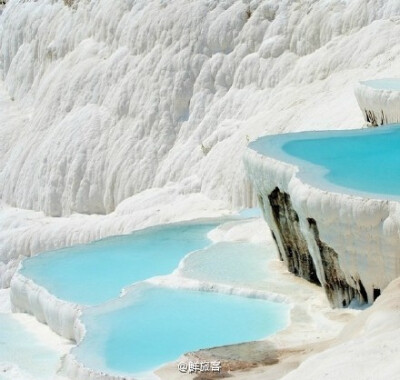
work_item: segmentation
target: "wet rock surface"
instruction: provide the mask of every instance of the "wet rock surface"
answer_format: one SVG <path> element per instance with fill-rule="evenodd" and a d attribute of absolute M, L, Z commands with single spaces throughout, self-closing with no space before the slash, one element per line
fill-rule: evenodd
<path fill-rule="evenodd" d="M 319 232 L 316 219 L 311 218 L 307 218 L 304 224 L 309 230 L 312 237 L 315 241 L 321 265 L 320 272 L 323 276 L 321 279 L 317 276 L 316 265 L 311 254 L 309 245 L 300 226 L 300 222 L 299 215 L 293 207 L 289 194 L 276 187 L 268 196 L 268 202 L 270 207 L 271 219 L 274 223 L 270 226 L 272 230 L 273 237 L 278 248 L 280 259 L 286 263 L 289 271 L 317 285 L 322 285 L 332 306 L 337 307 L 347 307 L 354 298 L 361 304 L 374 301 L 368 299 L 367 293 L 360 279 L 352 278 L 348 280 L 340 266 L 338 253 L 320 239 Z M 266 212 L 268 212 L 265 206 L 266 199 L 259 196 L 261 204 Z M 379 292 L 374 292 L 378 296 Z"/>
<path fill-rule="evenodd" d="M 320 282 L 317 276 L 315 266 L 311 256 L 305 239 L 301 231 L 299 223 L 299 217 L 292 205 L 289 194 L 280 191 L 277 187 L 268 197 L 272 211 L 272 215 L 278 230 L 273 232 L 275 241 L 280 240 L 281 244 L 277 244 L 280 256 L 287 264 L 289 271 L 313 283 L 320 285 Z"/>
<path fill-rule="evenodd" d="M 364 291 L 359 291 L 347 283 L 345 275 L 340 266 L 337 252 L 320 240 L 319 233 L 316 221 L 309 217 L 307 220 L 318 247 L 325 279 L 323 286 L 330 303 L 335 306 L 340 306 L 347 307 L 353 298 L 357 298 L 362 303 L 367 302 L 367 298 L 365 290 L 362 285 L 361 281 L 359 281 L 360 287 Z"/>

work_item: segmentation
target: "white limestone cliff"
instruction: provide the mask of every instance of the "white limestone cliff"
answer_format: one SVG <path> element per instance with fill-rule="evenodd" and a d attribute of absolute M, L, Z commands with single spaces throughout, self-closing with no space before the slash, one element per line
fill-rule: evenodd
<path fill-rule="evenodd" d="M 271 156 L 261 154 L 249 147 L 245 156 L 245 163 L 249 176 L 255 187 L 265 217 L 274 235 L 281 257 L 286 263 L 290 271 L 312 282 L 322 284 L 333 306 L 340 307 L 349 305 L 353 299 L 363 302 L 372 302 L 390 282 L 400 275 L 400 257 L 398 253 L 400 224 L 399 212 L 400 206 L 399 202 L 360 196 L 322 189 L 309 184 L 300 176 L 301 170 L 294 164 L 279 160 L 274 152 L 275 144 L 270 150 Z"/>
<path fill-rule="evenodd" d="M 79 338 L 82 334 L 79 328 L 78 319 L 84 307 L 83 305 L 75 304 L 57 298 L 43 287 L 40 286 L 30 279 L 17 272 L 13 277 L 10 289 L 10 296 L 12 312 L 27 313 L 33 315 L 38 321 L 46 324 L 54 331 L 61 336 L 79 343 Z"/>

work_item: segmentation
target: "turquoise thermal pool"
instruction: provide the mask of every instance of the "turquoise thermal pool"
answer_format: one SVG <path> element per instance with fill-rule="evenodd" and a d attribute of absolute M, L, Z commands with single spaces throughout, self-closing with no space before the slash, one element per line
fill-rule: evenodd
<path fill-rule="evenodd" d="M 82 340 L 71 352 L 79 363 L 96 372 L 147 379 L 151 372 L 189 351 L 262 339 L 286 327 L 289 322 L 290 304 L 262 299 L 202 291 L 204 285 L 209 289 L 218 289 L 217 283 L 233 287 L 241 293 L 242 288 L 250 290 L 263 288 L 265 279 L 269 277 L 268 261 L 275 257 L 273 250 L 269 251 L 264 245 L 241 242 L 222 242 L 213 244 L 207 237 L 208 233 L 225 221 L 218 220 L 214 222 L 205 222 L 174 224 L 150 228 L 127 235 L 108 238 L 96 242 L 41 254 L 23 261 L 20 273 L 46 289 L 60 299 L 85 305 L 80 317 L 85 333 Z M 167 278 L 170 282 L 154 278 L 151 283 L 143 281 L 159 275 L 171 275 Z M 251 217 L 260 211 L 250 210 Z M 122 287 L 126 289 L 126 293 L 120 297 Z M 268 294 L 260 293 L 260 297 L 268 298 Z M 193 280 L 203 281 L 198 286 Z"/>
<path fill-rule="evenodd" d="M 183 353 L 205 348 L 261 339 L 285 327 L 289 321 L 288 305 L 269 301 L 215 293 L 177 289 L 171 289 L 140 284 L 130 290 L 129 294 L 102 307 L 94 307 L 86 310 L 81 318 L 87 329 L 87 333 L 82 343 L 72 351 L 75 357 L 87 367 L 119 375 L 133 374 L 135 378 L 146 372 L 154 370 L 163 364 L 176 359 Z"/>
<path fill-rule="evenodd" d="M 31 279 L 37 284 L 46 288 L 50 293 L 63 300 L 84 305 L 95 305 L 117 297 L 123 288 L 136 282 L 145 280 L 154 276 L 169 274 L 176 268 L 183 257 L 191 251 L 201 249 L 211 244 L 206 234 L 220 223 L 199 223 L 197 224 L 174 224 L 151 228 L 135 232 L 129 235 L 125 235 L 108 238 L 84 245 L 79 245 L 55 251 L 48 252 L 25 260 L 19 273 Z"/>
<path fill-rule="evenodd" d="M 400 79 L 392 78 L 383 78 L 385 79 L 380 79 L 370 80 L 359 82 L 364 85 L 378 90 L 399 91 L 400 91 Z"/>
<path fill-rule="evenodd" d="M 398 199 L 400 194 L 400 125 L 394 125 L 372 129 L 366 129 L 343 131 L 305 132 L 268 136 L 263 137 L 250 144 L 250 148 L 266 156 L 297 165 L 300 169 L 298 176 L 309 183 L 324 190 L 341 192 L 370 197 L 375 196 L 385 199 Z"/>

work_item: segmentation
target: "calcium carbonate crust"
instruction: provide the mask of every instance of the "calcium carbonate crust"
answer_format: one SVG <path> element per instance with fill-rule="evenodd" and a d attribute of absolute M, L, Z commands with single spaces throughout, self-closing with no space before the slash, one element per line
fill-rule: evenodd
<path fill-rule="evenodd" d="M 378 89 L 370 86 L 365 82 L 358 82 L 355 87 L 355 95 L 364 117 L 365 121 L 372 126 L 376 126 L 400 122 L 400 91 L 396 90 Z"/>
<path fill-rule="evenodd" d="M 325 350 L 312 356 L 300 364 L 298 368 L 282 378 L 282 380 L 317 379 L 335 380 L 340 379 L 359 379 L 365 380 L 388 379 L 397 379 L 400 372 L 400 367 L 398 359 L 400 352 L 399 342 L 400 338 L 400 279 L 396 279 L 386 288 L 382 294 L 371 307 L 361 313 L 348 324 L 329 347 Z M 259 380 L 264 379 L 260 376 Z"/>
<path fill-rule="evenodd" d="M 111 375 L 107 373 L 99 371 L 94 370 L 86 367 L 80 362 L 76 358 L 72 353 L 68 353 L 63 359 L 62 366 L 62 370 L 70 379 L 79 380 L 135 380 L 135 378 L 131 376 L 120 375 Z"/>
<path fill-rule="evenodd" d="M 32 280 L 24 276 L 20 273 L 16 272 L 11 282 L 10 291 L 10 296 L 12 311 L 32 314 L 38 321 L 46 324 L 54 331 L 61 336 L 79 343 L 83 332 L 77 323 L 84 306 L 60 300 L 50 293 L 44 288 L 38 285 Z"/>
<path fill-rule="evenodd" d="M 275 235 L 279 251 L 284 252 L 279 230 L 269 202 L 269 196 L 276 188 L 289 195 L 294 210 L 298 216 L 301 232 L 307 244 L 308 251 L 313 261 L 319 281 L 325 289 L 333 306 L 340 307 L 351 302 L 351 296 L 355 296 L 360 302 L 372 302 L 375 298 L 389 283 L 400 275 L 400 255 L 398 254 L 400 225 L 400 202 L 365 198 L 321 190 L 301 181 L 298 176 L 298 167 L 260 154 L 249 148 L 246 152 L 244 160 L 248 175 L 255 187 L 267 222 Z M 334 285 L 337 279 L 326 279 L 320 249 L 313 230 L 310 225 L 309 220 L 315 220 L 318 229 L 320 241 L 337 253 L 339 268 L 343 273 L 346 284 L 353 288 L 356 294 L 346 294 L 347 290 L 339 287 L 332 292 L 330 286 Z"/>

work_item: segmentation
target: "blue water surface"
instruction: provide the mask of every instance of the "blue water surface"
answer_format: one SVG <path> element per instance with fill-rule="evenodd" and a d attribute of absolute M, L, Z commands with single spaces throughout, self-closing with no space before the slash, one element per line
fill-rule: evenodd
<path fill-rule="evenodd" d="M 128 295 L 105 306 L 87 309 L 83 314 L 82 319 L 87 328 L 87 334 L 82 343 L 72 351 L 84 365 L 111 373 L 120 374 L 132 374 L 139 378 L 141 373 L 153 370 L 165 363 L 176 359 L 183 353 L 204 348 L 256 340 L 263 338 L 285 327 L 288 322 L 288 305 L 281 303 L 274 303 L 264 300 L 214 293 L 164 288 L 141 284 Z"/>
<path fill-rule="evenodd" d="M 262 154 L 295 164 L 301 168 L 299 176 L 316 186 L 328 190 L 332 190 L 330 184 L 339 186 L 341 191 L 368 196 L 377 196 L 390 199 L 399 197 L 400 193 L 400 124 L 384 127 L 346 131 L 331 131 L 295 133 L 262 137 L 249 146 Z M 337 190 L 334 186 L 333 190 Z"/>
<path fill-rule="evenodd" d="M 229 284 L 250 286 L 260 282 L 269 275 L 265 247 L 246 243 L 221 243 L 212 245 L 206 234 L 223 222 L 219 220 L 214 222 L 201 222 L 165 225 L 135 232 L 130 235 L 112 237 L 92 243 L 50 252 L 25 260 L 20 271 L 59 298 L 68 301 L 91 306 L 85 308 L 81 317 L 86 333 L 83 339 L 73 351 L 79 362 L 95 371 L 138 378 L 148 378 L 150 372 L 189 351 L 218 346 L 262 339 L 285 327 L 289 320 L 289 305 L 278 302 L 186 289 L 188 279 L 181 278 L 180 288 L 159 287 L 142 281 L 158 275 L 169 274 L 175 270 L 183 258 L 187 258 L 183 275 L 209 283 L 215 281 Z M 119 298 L 120 292 L 123 287 L 128 287 L 125 295 Z"/>
<path fill-rule="evenodd" d="M 363 81 L 361 83 L 369 87 L 376 89 L 395 91 L 400 91 L 400 79 L 398 78 L 385 78 L 381 79 L 378 79 Z"/>
<path fill-rule="evenodd" d="M 24 260 L 20 273 L 47 289 L 52 294 L 59 298 L 67 301 L 85 305 L 94 305 L 118 297 L 123 288 L 133 283 L 147 279 L 154 276 L 169 274 L 176 268 L 183 257 L 190 252 L 207 246 L 211 243 L 206 234 L 220 223 L 214 223 L 180 224 L 174 224 L 151 228 L 135 232 L 129 235 L 125 235 L 108 238 L 84 245 L 79 245 L 55 251 L 47 252 L 31 258 Z"/>
<path fill-rule="evenodd" d="M 256 208 L 250 208 L 242 209 L 239 213 L 239 215 L 240 217 L 245 219 L 250 218 L 261 218 L 262 216 L 262 212 L 260 208 L 258 207 L 254 207 Z"/>
<path fill-rule="evenodd" d="M 274 248 L 269 246 L 264 242 L 259 244 L 244 242 L 219 242 L 205 249 L 194 252 L 185 258 L 184 264 L 180 271 L 182 276 L 208 282 L 219 283 L 233 285 L 241 287 L 256 288 L 263 285 L 273 274 L 268 268 L 269 261 L 274 260 L 277 254 Z"/>

